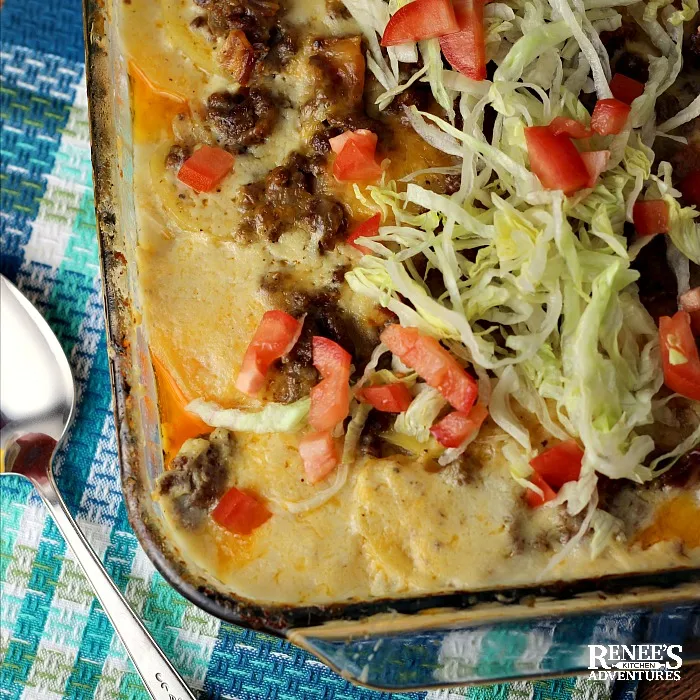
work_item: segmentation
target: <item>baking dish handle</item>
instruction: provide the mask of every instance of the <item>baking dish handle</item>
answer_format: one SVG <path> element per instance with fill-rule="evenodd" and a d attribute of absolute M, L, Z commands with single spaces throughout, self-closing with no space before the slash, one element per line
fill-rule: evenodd
<path fill-rule="evenodd" d="M 363 623 L 367 631 L 362 635 L 348 637 L 341 624 L 293 630 L 288 633 L 290 641 L 306 649 L 347 679 L 384 691 L 407 691 L 430 688 L 580 674 L 591 675 L 590 645 L 620 645 L 659 644 L 678 652 L 684 663 L 700 660 L 700 602 L 655 610 L 609 611 L 604 613 L 530 619 L 525 621 L 426 628 L 425 619 L 419 622 L 422 629 L 401 633 L 382 631 L 387 626 L 385 619 L 373 624 L 371 619 Z M 676 664 L 672 656 L 668 658 L 670 672 Z"/>

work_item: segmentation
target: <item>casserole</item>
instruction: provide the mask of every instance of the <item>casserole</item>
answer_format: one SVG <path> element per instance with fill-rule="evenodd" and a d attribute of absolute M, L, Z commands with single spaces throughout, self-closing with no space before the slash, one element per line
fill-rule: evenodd
<path fill-rule="evenodd" d="M 97 216 L 99 224 L 112 376 L 114 383 L 124 490 L 132 526 L 155 565 L 179 591 L 208 611 L 225 619 L 283 633 L 356 679 L 375 686 L 404 688 L 506 678 L 521 674 L 569 673 L 581 669 L 583 637 L 570 653 L 558 655 L 558 667 L 538 660 L 527 667 L 505 657 L 497 664 L 492 658 L 482 667 L 447 663 L 448 652 L 429 654 L 423 650 L 443 650 L 474 627 L 483 632 L 499 627 L 523 631 L 520 619 L 539 620 L 547 630 L 562 624 L 583 625 L 577 615 L 587 614 L 592 639 L 600 628 L 590 615 L 615 618 L 613 611 L 632 606 L 648 611 L 668 603 L 679 604 L 698 599 L 697 570 L 690 569 L 547 586 L 523 586 L 480 591 L 344 603 L 329 601 L 309 605 L 269 604 L 232 594 L 202 567 L 179 551 L 159 508 L 150 498 L 163 465 L 157 396 L 147 334 L 142 322 L 143 298 L 135 272 L 137 219 L 134 204 L 133 139 L 127 62 L 119 49 L 117 17 L 114 6 L 86 3 L 89 89 L 94 153 Z M 396 660 L 415 659 L 417 663 L 402 663 L 400 673 L 386 675 L 395 665 L 386 663 L 385 653 Z"/>

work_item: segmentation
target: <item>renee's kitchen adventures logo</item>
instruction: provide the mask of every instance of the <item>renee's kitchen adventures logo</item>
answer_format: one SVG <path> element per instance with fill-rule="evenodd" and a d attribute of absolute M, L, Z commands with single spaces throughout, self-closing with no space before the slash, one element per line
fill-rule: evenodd
<path fill-rule="evenodd" d="M 652 644 L 626 645 L 614 644 L 608 645 L 592 644 L 589 647 L 589 679 L 602 680 L 610 679 L 621 680 L 680 680 L 680 669 L 682 665 L 682 645 Z"/>

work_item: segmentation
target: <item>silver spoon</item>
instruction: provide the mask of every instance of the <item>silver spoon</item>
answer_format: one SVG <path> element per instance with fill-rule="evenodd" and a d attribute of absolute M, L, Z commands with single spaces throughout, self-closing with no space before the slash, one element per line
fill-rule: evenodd
<path fill-rule="evenodd" d="M 68 361 L 57 339 L 46 322 L 21 292 L 4 277 L 0 276 L 0 441 L 5 473 L 19 474 L 30 480 L 40 495 L 66 541 L 70 546 L 152 698 L 156 700 L 183 700 L 194 697 L 110 578 L 71 516 L 57 489 L 51 469 L 52 458 L 72 419 L 75 405 L 74 385 Z"/>

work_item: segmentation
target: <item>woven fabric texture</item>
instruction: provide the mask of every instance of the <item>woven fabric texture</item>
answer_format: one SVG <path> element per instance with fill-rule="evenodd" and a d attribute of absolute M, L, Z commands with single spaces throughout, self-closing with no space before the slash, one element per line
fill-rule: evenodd
<path fill-rule="evenodd" d="M 32 300 L 54 329 L 71 363 L 77 390 L 77 417 L 54 465 L 58 484 L 74 516 L 113 578 L 176 667 L 202 698 L 367 700 L 390 696 L 353 686 L 306 653 L 277 638 L 225 624 L 186 602 L 155 572 L 130 529 L 120 491 L 97 257 L 83 60 L 81 1 L 6 0 L 0 14 L 2 32 L 0 92 L 2 128 L 0 180 L 1 196 L 2 271 Z M 13 476 L 0 478 L 1 547 L 0 552 L 0 698 L 7 699 L 133 700 L 147 696 L 124 651 L 56 527 L 27 482 Z M 612 696 L 608 684 L 565 679 L 551 682 L 505 684 L 471 689 L 394 695 L 398 698 L 497 700 L 606 700 Z"/>

